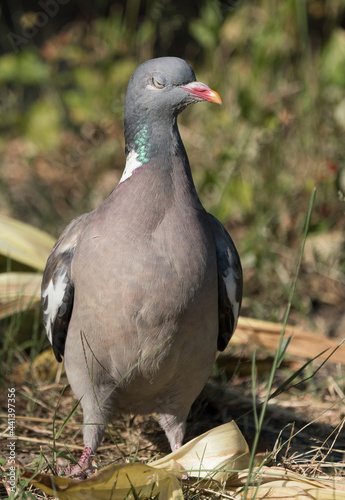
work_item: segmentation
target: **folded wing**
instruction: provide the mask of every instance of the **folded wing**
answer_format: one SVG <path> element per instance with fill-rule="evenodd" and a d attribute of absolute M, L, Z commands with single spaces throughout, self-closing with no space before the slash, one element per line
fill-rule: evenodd
<path fill-rule="evenodd" d="M 216 218 L 209 214 L 216 247 L 218 274 L 218 296 L 219 326 L 218 343 L 217 347 L 219 351 L 223 351 L 230 340 L 236 328 L 241 306 L 243 288 L 242 269 L 240 259 L 234 244 L 230 236 L 221 223 Z"/>
<path fill-rule="evenodd" d="M 71 222 L 66 228 L 53 248 L 47 262 L 43 277 L 41 289 L 41 299 L 43 315 L 43 320 L 48 338 L 53 348 L 56 359 L 61 363 L 64 352 L 65 343 L 70 319 L 72 313 L 74 297 L 74 285 L 71 276 L 71 265 L 77 244 L 79 236 L 84 229 L 88 214 L 84 214 Z"/>

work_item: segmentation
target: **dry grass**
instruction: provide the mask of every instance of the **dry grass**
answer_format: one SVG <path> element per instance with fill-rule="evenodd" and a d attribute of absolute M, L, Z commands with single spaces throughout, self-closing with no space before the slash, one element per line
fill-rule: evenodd
<path fill-rule="evenodd" d="M 263 454 L 271 453 L 271 464 L 310 478 L 345 477 L 345 447 L 344 428 L 345 422 L 344 399 L 344 387 L 338 373 L 343 369 L 340 364 L 333 364 L 328 361 L 310 380 L 304 382 L 302 374 L 298 385 L 274 398 L 269 402 L 263 424 L 257 452 Z M 34 371 L 23 381 L 24 367 L 16 366 L 14 371 L 17 375 L 15 384 L 17 397 L 16 410 L 17 459 L 22 465 L 35 470 L 46 467 L 46 461 L 52 463 L 54 456 L 52 449 L 67 456 L 72 456 L 77 460 L 83 448 L 81 429 L 82 419 L 81 409 L 77 408 L 64 428 L 60 437 L 54 443 L 54 437 L 64 423 L 75 403 L 64 372 L 60 369 L 47 372 L 46 361 L 43 369 Z M 252 380 L 246 371 L 236 370 L 230 380 L 226 381 L 224 367 L 211 379 L 194 405 L 188 423 L 186 440 L 190 439 L 216 426 L 235 418 L 249 445 L 253 442 L 256 429 L 253 415 Z M 169 452 L 169 447 L 164 434 L 152 416 L 129 416 L 116 419 L 110 427 L 111 435 L 107 433 L 98 451 L 94 466 L 102 468 L 110 464 L 136 461 L 143 462 Z M 256 386 L 257 405 L 264 400 L 267 389 L 266 381 L 270 363 L 266 356 L 266 364 L 257 363 L 258 379 Z M 186 498 L 207 498 L 211 494 L 210 485 L 204 487 L 198 483 L 197 489 L 190 484 L 185 487 Z M 288 361 L 278 370 L 272 391 L 279 388 L 292 366 L 296 368 L 296 360 Z M 242 365 L 250 364 L 250 358 L 246 356 L 246 346 L 242 345 Z M 48 498 L 30 486 L 25 491 L 32 491 L 36 498 Z M 68 462 L 60 456 L 55 463 L 61 466 Z M 236 357 L 229 361 L 230 367 L 240 360 Z M 6 425 L 5 407 L 1 421 Z M 314 362 L 314 369 L 321 364 L 321 360 Z M 48 379 L 54 379 L 48 384 L 41 378 Z M 36 462 L 41 455 L 41 463 Z M 224 494 L 221 498 L 231 498 Z"/>

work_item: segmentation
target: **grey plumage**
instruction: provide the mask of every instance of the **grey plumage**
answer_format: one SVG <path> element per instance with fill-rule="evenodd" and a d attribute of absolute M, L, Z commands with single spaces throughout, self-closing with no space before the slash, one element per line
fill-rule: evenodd
<path fill-rule="evenodd" d="M 176 124 L 177 115 L 190 103 L 205 100 L 220 102 L 218 94 L 196 81 L 192 68 L 183 60 L 176 58 L 160 58 L 145 62 L 134 72 L 128 87 L 125 110 L 126 167 L 120 183 L 107 199 L 95 210 L 78 218 L 67 227 L 54 247 L 48 260 L 42 283 L 42 304 L 45 326 L 58 361 L 64 356 L 66 372 L 73 391 L 83 407 L 85 445 L 95 451 L 101 441 L 105 426 L 118 413 L 156 413 L 173 450 L 181 445 L 190 406 L 203 387 L 209 375 L 217 351 L 225 348 L 236 326 L 242 295 L 242 272 L 239 258 L 232 240 L 219 221 L 206 212 L 200 202 L 194 186 L 187 157 Z"/>

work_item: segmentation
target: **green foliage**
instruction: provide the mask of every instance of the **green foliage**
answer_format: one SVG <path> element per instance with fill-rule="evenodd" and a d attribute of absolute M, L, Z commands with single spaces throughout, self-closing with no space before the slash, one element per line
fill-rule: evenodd
<path fill-rule="evenodd" d="M 36 52 L 27 50 L 16 54 L 11 53 L 3 55 L 0 59 L 0 84 L 11 84 L 28 86 L 29 85 L 36 85 L 41 86 L 45 84 L 49 81 L 49 66 L 44 63 L 39 55 Z"/>
<path fill-rule="evenodd" d="M 345 58 L 345 32 L 341 29 L 335 29 L 333 32 L 321 55 L 320 62 L 320 76 L 324 85 L 332 84 L 343 90 L 345 86 L 345 76 L 344 72 Z"/>
<path fill-rule="evenodd" d="M 190 31 L 192 35 L 200 45 L 204 48 L 206 52 L 211 53 L 216 49 L 219 43 L 219 33 L 223 20 L 218 3 L 212 0 L 208 0 L 201 8 L 199 19 L 191 20 L 190 25 Z"/>
<path fill-rule="evenodd" d="M 54 97 L 48 95 L 43 99 L 35 102 L 32 106 L 25 119 L 24 132 L 28 140 L 32 142 L 40 151 L 52 150 L 60 146 L 59 132 L 61 131 L 62 119 L 59 109 L 56 105 Z"/>

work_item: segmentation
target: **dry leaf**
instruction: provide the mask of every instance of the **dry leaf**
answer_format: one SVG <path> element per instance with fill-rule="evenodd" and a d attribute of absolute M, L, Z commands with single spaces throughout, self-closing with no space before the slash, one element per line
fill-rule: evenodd
<path fill-rule="evenodd" d="M 40 302 L 40 291 L 42 276 L 40 273 L 33 273 L 25 272 L 21 273 L 17 272 L 0 273 L 0 319 L 4 318 L 15 313 L 26 310 L 39 302 Z"/>
<path fill-rule="evenodd" d="M 335 481 L 331 481 L 308 478 L 303 476 L 283 469 L 279 467 L 269 467 L 265 466 L 252 470 L 252 479 L 251 484 L 256 485 L 249 488 L 248 492 L 247 499 L 264 499 L 268 498 L 273 500 L 292 499 L 290 498 L 305 500 L 309 499 L 320 500 L 345 500 L 345 492 L 343 488 L 343 483 Z M 248 480 L 249 470 L 244 470 L 238 474 L 230 477 L 226 484 L 227 488 L 233 492 L 244 486 Z M 240 494 L 239 498 L 243 498 Z"/>
<path fill-rule="evenodd" d="M 43 352 L 36 356 L 33 362 L 29 361 L 23 363 L 17 366 L 15 371 L 13 374 L 14 381 L 18 384 L 23 383 L 27 378 L 30 380 L 40 380 L 49 381 L 55 378 L 60 365 L 57 362 L 52 348 L 47 348 Z"/>
<path fill-rule="evenodd" d="M 32 473 L 24 469 L 23 476 L 46 493 L 64 500 L 100 500 L 112 498 L 112 500 L 135 499 L 134 491 L 138 494 L 149 496 L 159 495 L 159 500 L 184 500 L 179 479 L 182 475 L 182 470 L 187 471 L 189 476 L 217 479 L 220 483 L 227 479 L 223 486 L 229 494 L 236 494 L 236 498 L 244 499 L 243 489 L 249 479 L 248 461 L 249 457 L 248 446 L 243 436 L 233 421 L 213 429 L 194 439 L 169 455 L 148 465 L 139 464 L 109 465 L 86 480 L 57 477 L 45 474 L 39 474 L 31 480 Z M 251 483 L 245 499 L 261 499 L 282 500 L 286 499 L 305 500 L 345 500 L 344 482 L 334 478 L 330 481 L 309 478 L 275 467 L 261 466 L 253 470 L 250 477 Z M 230 472 L 236 467 L 239 472 Z"/>
<path fill-rule="evenodd" d="M 0 215 L 0 252 L 5 258 L 9 258 L 39 270 L 44 270 L 47 258 L 56 240 L 48 234 L 30 225 L 6 216 Z"/>
<path fill-rule="evenodd" d="M 180 470 L 187 471 L 189 476 L 195 476 L 199 478 L 211 478 L 221 482 L 227 479 L 233 470 L 241 470 L 248 466 L 249 458 L 249 448 L 243 436 L 235 422 L 232 421 L 215 428 L 190 441 L 177 450 L 163 458 L 151 463 L 152 466 L 161 468 L 172 471 Z"/>
<path fill-rule="evenodd" d="M 97 500 L 124 500 L 125 498 L 129 500 L 137 498 L 133 491 L 142 498 L 142 496 L 152 497 L 159 495 L 159 500 L 183 500 L 183 495 L 180 482 L 172 473 L 143 464 L 137 463 L 117 465 L 111 465 L 96 473 L 88 479 L 82 480 L 58 477 L 46 474 L 38 474 L 35 478 L 30 480 L 33 485 L 39 488 L 46 493 L 57 497 L 62 500 Z M 24 470 L 23 476 L 28 480 L 33 475 Z"/>
<path fill-rule="evenodd" d="M 291 481 L 292 482 L 283 483 L 280 487 L 277 481 L 276 484 L 261 486 L 258 488 L 250 488 L 246 499 L 248 500 L 252 499 L 259 500 L 263 499 L 278 500 L 292 500 L 290 499 L 299 500 L 342 500 L 345 498 L 344 494 L 333 490 L 328 490 L 316 488 L 305 488 L 305 485 L 301 484 L 297 481 L 295 482 Z"/>
<path fill-rule="evenodd" d="M 282 324 L 258 320 L 244 317 L 239 317 L 238 326 L 230 343 L 220 357 L 231 355 L 231 350 L 234 344 L 239 345 L 248 344 L 253 348 L 260 346 L 273 353 L 277 350 L 280 334 L 282 330 Z M 320 359 L 325 359 L 329 356 L 331 352 L 339 346 L 339 341 L 327 338 L 314 332 L 306 331 L 300 329 L 296 327 L 287 326 L 285 332 L 285 337 L 292 337 L 287 349 L 288 354 L 302 358 L 312 359 L 328 348 L 328 351 L 321 355 Z M 340 363 L 345 364 L 345 345 L 343 344 L 332 355 L 329 361 L 335 363 Z"/>

